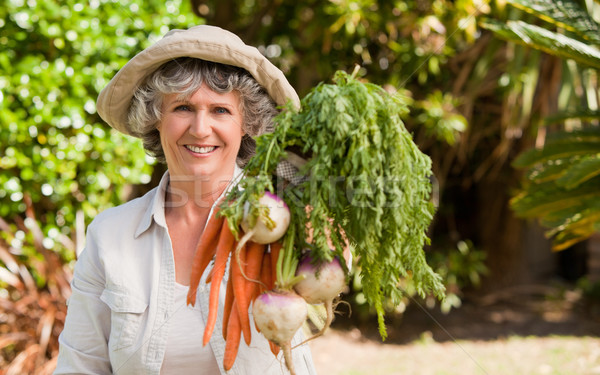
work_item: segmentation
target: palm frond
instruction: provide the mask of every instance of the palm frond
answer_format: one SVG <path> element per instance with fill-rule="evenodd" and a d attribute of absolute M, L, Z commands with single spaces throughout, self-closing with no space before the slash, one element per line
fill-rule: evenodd
<path fill-rule="evenodd" d="M 513 20 L 502 22 L 490 19 L 485 19 L 480 26 L 493 32 L 500 38 L 509 41 L 525 45 L 530 47 L 564 59 L 571 59 L 583 65 L 597 69 L 600 69 L 600 52 L 597 48 L 565 35 L 554 32 L 532 24 L 517 20 Z"/>
<path fill-rule="evenodd" d="M 516 167 L 529 167 L 539 163 L 552 161 L 560 164 L 563 159 L 567 159 L 573 157 L 586 155 L 600 153 L 600 142 L 576 141 L 571 142 L 561 142 L 547 143 L 542 149 L 531 149 L 518 156 L 512 164 Z"/>
<path fill-rule="evenodd" d="M 583 4 L 575 0 L 507 0 L 508 4 L 537 18 L 531 24 L 519 19 L 503 21 L 486 19 L 481 22 L 481 26 L 491 31 L 499 38 L 515 44 L 525 46 L 565 60 L 570 60 L 564 75 L 559 106 L 560 112 L 544 119 L 544 125 L 560 124 L 568 120 L 578 120 L 581 129 L 566 127 L 563 131 L 549 132 L 542 147 L 525 151 L 513 161 L 513 166 L 526 169 L 526 179 L 520 191 L 511 201 L 511 206 L 517 215 L 526 218 L 537 218 L 544 227 L 548 228 L 546 235 L 553 238 L 553 250 L 561 250 L 587 238 L 600 229 L 600 128 L 596 125 L 600 117 L 600 111 L 594 109 L 573 109 L 584 103 L 593 103 L 597 95 L 596 80 L 586 79 L 593 71 L 588 68 L 600 69 L 600 25 L 592 17 L 589 3 Z M 580 74 L 571 74 L 575 68 Z"/>
<path fill-rule="evenodd" d="M 537 217 L 544 219 L 545 217 L 561 211 L 571 209 L 575 211 L 594 204 L 600 200 L 600 178 L 595 177 L 579 185 L 573 189 L 567 189 L 558 185 L 552 181 L 539 184 L 532 184 L 526 187 L 525 190 L 516 196 L 511 201 L 511 206 L 519 216 L 532 218 Z"/>
<path fill-rule="evenodd" d="M 586 181 L 600 175 L 600 152 L 596 154 L 587 156 L 567 170 L 561 177 L 556 180 L 557 184 L 567 189 L 572 189 Z M 600 191 L 600 184 L 598 188 Z"/>
<path fill-rule="evenodd" d="M 600 26 L 578 2 L 571 0 L 553 1 L 555 0 L 508 0 L 507 2 L 516 8 L 520 9 L 556 26 L 576 33 L 584 39 L 597 44 L 600 43 Z"/>
<path fill-rule="evenodd" d="M 511 200 L 511 205 L 516 214 L 521 217 L 538 218 L 543 226 L 549 228 L 545 235 L 553 238 L 553 250 L 561 250 L 588 238 L 600 228 L 600 127 L 591 127 L 572 132 L 564 131 L 551 134 L 543 148 L 529 150 L 520 155 L 515 162 L 515 166 L 528 168 L 527 182 L 520 193 Z"/>
<path fill-rule="evenodd" d="M 566 158 L 562 159 L 556 160 L 552 163 L 546 163 L 542 165 L 533 166 L 528 170 L 526 175 L 526 179 L 534 183 L 540 183 L 552 181 L 555 181 L 564 175 L 565 171 L 576 163 L 578 162 L 577 158 Z"/>
<path fill-rule="evenodd" d="M 574 209 L 557 212 L 553 215 L 555 217 L 549 217 L 543 221 L 544 225 L 553 229 L 547 231 L 547 235 L 552 236 L 556 235 L 561 232 L 570 230 L 582 233 L 581 232 L 589 230 L 593 230 L 594 226 L 600 221 L 600 201 L 596 201 L 582 212 Z"/>
<path fill-rule="evenodd" d="M 597 232 L 599 232 L 597 228 L 591 231 L 582 233 L 576 233 L 571 231 L 567 231 L 561 232 L 554 238 L 552 249 L 555 251 L 559 251 L 564 250 L 578 243 L 587 239 Z"/>
<path fill-rule="evenodd" d="M 547 237 L 553 237 L 553 250 L 557 251 L 565 249 L 578 242 L 585 240 L 600 230 L 600 199 L 590 203 L 591 205 L 582 210 L 571 215 L 564 215 L 556 218 L 554 222 L 547 220 L 543 220 L 541 224 L 553 229 L 546 232 Z"/>

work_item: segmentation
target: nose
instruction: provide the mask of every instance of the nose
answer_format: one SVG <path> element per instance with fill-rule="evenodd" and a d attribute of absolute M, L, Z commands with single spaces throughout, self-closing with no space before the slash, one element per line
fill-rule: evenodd
<path fill-rule="evenodd" d="M 189 134 L 197 138 L 202 138 L 206 137 L 211 134 L 212 130 L 209 117 L 205 111 L 199 111 L 192 117 L 189 129 Z"/>

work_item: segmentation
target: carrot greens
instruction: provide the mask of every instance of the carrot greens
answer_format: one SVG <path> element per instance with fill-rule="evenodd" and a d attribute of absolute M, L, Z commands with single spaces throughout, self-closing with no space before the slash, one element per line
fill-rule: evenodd
<path fill-rule="evenodd" d="M 261 220 L 264 214 L 257 202 L 263 192 L 269 191 L 283 198 L 289 207 L 291 215 L 290 227 L 284 238 L 285 247 L 280 256 L 287 265 L 280 264 L 289 284 L 295 282 L 290 267 L 295 268 L 304 250 L 310 249 L 311 256 L 316 262 L 330 261 L 337 256 L 348 270 L 342 256 L 347 239 L 350 243 L 362 279 L 363 289 L 367 301 L 377 312 L 381 336 L 385 339 L 384 301 L 388 299 L 398 305 L 403 294 L 400 284 L 402 278 L 412 278 L 418 293 L 423 296 L 431 293 L 443 299 L 444 288 L 440 277 L 426 263 L 424 246 L 430 242 L 426 232 L 435 212 L 431 199 L 431 159 L 419 150 L 399 118 L 409 110 L 402 96 L 389 94 L 378 85 L 362 82 L 354 76 L 341 71 L 336 73 L 332 83 L 320 83 L 303 98 L 299 109 L 289 105 L 275 119 L 275 132 L 257 137 L 256 154 L 245 167 L 245 176 L 239 183 L 241 189 L 233 189 L 221 207 L 220 214 L 226 217 L 233 233 L 237 235 L 246 202 L 253 220 Z M 307 162 L 296 171 L 299 178 L 294 184 L 277 176 L 278 164 L 293 157 L 290 153 L 301 156 Z M 286 280 L 276 280 L 280 284 L 286 284 Z"/>

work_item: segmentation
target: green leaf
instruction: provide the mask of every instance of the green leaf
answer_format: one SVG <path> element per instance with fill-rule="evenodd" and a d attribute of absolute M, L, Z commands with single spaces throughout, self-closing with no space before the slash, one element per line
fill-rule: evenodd
<path fill-rule="evenodd" d="M 492 31 L 500 38 L 537 49 L 552 55 L 567 59 L 572 59 L 579 63 L 593 68 L 600 69 L 600 51 L 592 46 L 565 35 L 550 31 L 541 27 L 521 21 L 516 21 L 510 20 L 505 23 L 490 19 L 487 19 L 481 22 L 481 26 Z"/>
<path fill-rule="evenodd" d="M 581 207 L 600 198 L 600 189 L 597 188 L 600 186 L 600 177 L 595 177 L 570 190 L 563 188 L 552 182 L 531 185 L 525 190 L 511 200 L 511 204 L 516 213 L 520 216 L 527 217 L 543 217 L 550 214 L 555 211 L 559 211 L 573 207 Z"/>
<path fill-rule="evenodd" d="M 587 156 L 566 170 L 566 173 L 559 178 L 556 182 L 559 186 L 565 187 L 567 189 L 572 189 L 586 181 L 600 175 L 600 152 L 598 154 Z"/>
<path fill-rule="evenodd" d="M 546 163 L 539 165 L 532 166 L 527 172 L 526 178 L 530 181 L 537 184 L 550 181 L 556 180 L 562 176 L 568 168 L 570 168 L 573 164 L 577 162 L 576 158 L 566 158 L 562 159 L 556 159 L 551 163 Z"/>
<path fill-rule="evenodd" d="M 532 149 L 525 152 L 518 156 L 512 164 L 516 167 L 528 167 L 537 163 L 553 161 L 555 163 L 560 163 L 560 160 L 570 157 L 591 154 L 600 153 L 600 142 L 580 142 L 576 141 L 570 142 L 565 141 L 563 142 L 559 142 L 546 144 L 542 149 Z"/>
<path fill-rule="evenodd" d="M 546 217 L 542 222 L 543 225 L 550 228 L 545 234 L 549 237 L 553 237 L 553 249 L 557 251 L 565 249 L 576 243 L 584 240 L 590 237 L 600 229 L 600 201 L 597 197 L 582 202 L 580 207 L 575 207 L 571 209 L 558 211 L 554 212 L 551 216 Z"/>
<path fill-rule="evenodd" d="M 551 0 L 508 0 L 508 3 L 526 12 L 534 15 L 544 20 L 557 26 L 577 33 L 584 38 L 597 44 L 600 43 L 600 28 L 598 24 L 590 15 L 578 2 L 571 0 L 563 0 L 559 1 Z"/>
<path fill-rule="evenodd" d="M 592 230 L 593 225 L 600 217 L 600 199 L 590 199 L 585 202 L 585 207 L 582 208 L 583 204 L 579 206 L 575 206 L 562 210 L 558 210 L 547 216 L 543 221 L 544 225 L 552 229 L 546 233 L 549 235 L 554 235 L 561 232 L 570 231 Z"/>

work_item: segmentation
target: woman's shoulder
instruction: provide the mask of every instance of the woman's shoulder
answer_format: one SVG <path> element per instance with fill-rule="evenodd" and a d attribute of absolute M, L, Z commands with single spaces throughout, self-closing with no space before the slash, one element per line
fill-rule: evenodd
<path fill-rule="evenodd" d="M 147 215 L 151 215 L 147 210 L 151 210 L 159 187 L 155 187 L 143 196 L 135 198 L 127 202 L 117 206 L 106 209 L 98 214 L 92 221 L 90 225 L 90 229 L 100 230 L 101 229 L 116 229 L 121 231 L 130 225 L 136 225 Z"/>

